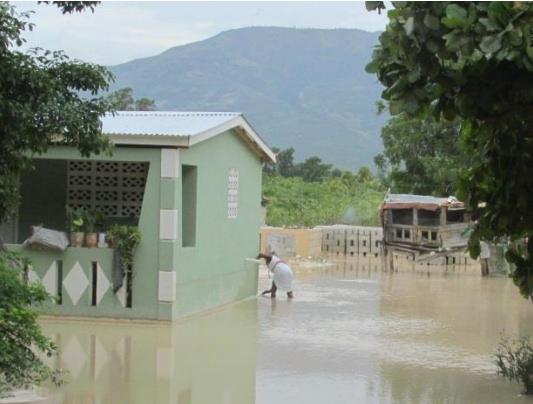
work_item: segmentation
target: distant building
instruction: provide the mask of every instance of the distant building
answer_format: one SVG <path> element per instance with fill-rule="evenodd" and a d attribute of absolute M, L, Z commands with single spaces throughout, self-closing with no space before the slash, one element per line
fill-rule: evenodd
<path fill-rule="evenodd" d="M 275 155 L 240 113 L 182 112 L 120 112 L 102 118 L 103 132 L 116 146 L 112 156 L 101 155 L 83 159 L 75 148 L 54 145 L 45 155 L 35 157 L 35 170 L 24 173 L 21 178 L 21 202 L 18 218 L 1 226 L 0 232 L 12 250 L 22 252 L 33 261 L 33 269 L 29 274 L 29 280 L 41 281 L 50 293 L 61 297 L 60 302 L 46 309 L 48 314 L 58 315 L 163 320 L 170 321 L 254 295 L 257 290 L 257 262 L 250 260 L 258 254 L 261 213 L 262 163 L 275 160 Z M 33 251 L 19 245 L 30 235 L 30 226 L 41 224 L 46 228 L 66 231 L 65 205 L 100 211 L 108 217 L 106 224 L 123 223 L 137 225 L 141 233 L 141 243 L 135 255 L 132 276 L 116 294 L 112 291 L 113 267 L 113 250 L 109 248 L 67 248 L 64 252 L 50 251 Z"/>
<path fill-rule="evenodd" d="M 464 204 L 453 197 L 441 198 L 426 196 L 399 194 L 388 194 L 380 207 L 383 231 L 383 244 L 386 249 L 401 252 L 410 253 L 418 259 L 440 256 L 464 250 L 466 248 L 472 224 L 470 212 L 466 210 Z"/>

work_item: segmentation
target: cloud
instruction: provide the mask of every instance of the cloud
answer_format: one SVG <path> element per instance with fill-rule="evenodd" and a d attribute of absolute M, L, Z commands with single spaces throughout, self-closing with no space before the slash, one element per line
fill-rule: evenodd
<path fill-rule="evenodd" d="M 32 19 L 36 24 L 35 32 L 24 35 L 28 40 L 28 46 L 37 46 L 53 50 L 62 49 L 71 57 L 106 65 L 112 65 L 143 57 L 151 56 L 162 52 L 171 47 L 198 41 L 209 37 L 217 33 L 216 29 L 208 22 L 171 22 L 160 19 L 157 14 L 146 7 L 137 6 L 136 3 L 103 3 L 93 14 L 89 12 L 72 15 L 63 15 L 51 6 L 47 7 L 40 6 Z"/>

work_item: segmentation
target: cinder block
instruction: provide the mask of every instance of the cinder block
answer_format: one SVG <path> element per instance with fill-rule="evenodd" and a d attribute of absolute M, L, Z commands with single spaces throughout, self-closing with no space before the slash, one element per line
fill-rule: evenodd
<path fill-rule="evenodd" d="M 371 253 L 371 239 L 369 234 L 363 234 L 362 236 L 360 232 L 359 237 L 358 250 L 359 254 L 364 254 Z"/>

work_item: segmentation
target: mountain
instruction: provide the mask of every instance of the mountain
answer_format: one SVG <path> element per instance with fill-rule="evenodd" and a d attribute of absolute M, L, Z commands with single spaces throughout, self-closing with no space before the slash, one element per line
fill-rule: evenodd
<path fill-rule="evenodd" d="M 356 169 L 363 165 L 373 166 L 372 158 L 381 151 L 380 128 L 386 121 L 386 116 L 377 117 L 375 104 L 382 90 L 375 77 L 364 71 L 379 34 L 352 29 L 321 30 L 268 27 L 258 28 L 253 27 L 227 31 L 206 40 L 172 48 L 156 56 L 137 60 L 110 67 L 117 78 L 112 90 L 131 86 L 136 98 L 146 97 L 156 100 L 158 110 L 210 111 L 234 111 L 243 112 L 251 124 L 269 145 L 283 148 L 294 147 L 298 161 L 314 155 L 340 168 Z"/>

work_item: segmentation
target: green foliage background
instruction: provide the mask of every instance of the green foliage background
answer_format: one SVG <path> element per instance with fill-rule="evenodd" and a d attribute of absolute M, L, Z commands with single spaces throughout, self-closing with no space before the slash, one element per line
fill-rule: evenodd
<path fill-rule="evenodd" d="M 479 218 L 470 237 L 469 250 L 474 258 L 480 254 L 480 240 L 495 240 L 507 236 L 513 243 L 527 238 L 527 248 L 522 249 L 511 246 L 505 257 L 516 267 L 511 275 L 521 294 L 533 301 L 533 237 L 533 198 L 533 87 L 533 2 L 403 2 L 392 2 L 392 7 L 387 13 L 389 21 L 366 68 L 367 72 L 375 74 L 385 89 L 382 95 L 392 115 L 405 113 L 412 117 L 424 118 L 431 114 L 438 120 L 461 121 L 460 135 L 470 162 L 459 181 L 459 198 L 473 208 L 482 202 L 486 204 L 484 212 Z M 385 2 L 366 2 L 368 10 L 385 9 Z"/>
<path fill-rule="evenodd" d="M 263 195 L 269 199 L 267 211 L 267 224 L 271 226 L 283 226 L 314 227 L 319 225 L 344 224 L 349 224 L 371 226 L 379 226 L 378 208 L 385 194 L 385 189 L 369 171 L 361 169 L 359 173 L 354 175 L 351 171 L 343 171 L 340 177 L 327 176 L 321 182 L 307 182 L 301 177 L 284 177 L 278 174 L 265 174 L 263 180 Z"/>

